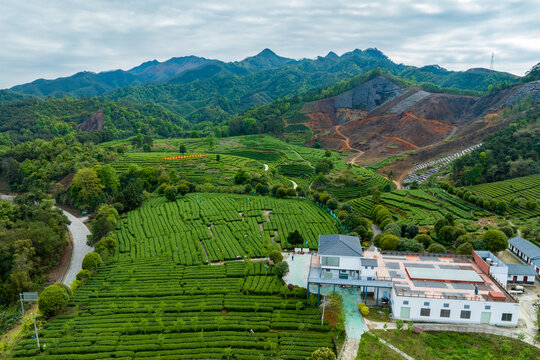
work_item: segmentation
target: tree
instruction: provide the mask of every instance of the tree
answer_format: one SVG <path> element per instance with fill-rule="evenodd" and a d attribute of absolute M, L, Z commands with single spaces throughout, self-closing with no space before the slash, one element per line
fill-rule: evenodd
<path fill-rule="evenodd" d="M 303 238 L 299 231 L 297 230 L 292 230 L 294 231 L 290 232 L 287 238 L 287 242 L 292 245 L 302 245 L 303 243 Z"/>
<path fill-rule="evenodd" d="M 283 257 L 280 251 L 276 250 L 273 250 L 269 252 L 268 256 L 270 260 L 271 260 L 276 264 L 282 261 L 283 259 Z"/>
<path fill-rule="evenodd" d="M 450 245 L 454 240 L 454 229 L 452 226 L 448 225 L 441 228 L 438 233 L 438 237 L 440 241 L 447 245 Z"/>
<path fill-rule="evenodd" d="M 485 232 L 482 236 L 486 244 L 488 250 L 492 252 L 492 253 L 496 253 L 504 250 L 508 248 L 508 240 L 506 235 L 500 230 L 490 229 Z"/>
<path fill-rule="evenodd" d="M 397 250 L 400 251 L 405 251 L 410 252 L 421 253 L 425 251 L 424 246 L 419 242 L 413 239 L 400 239 L 397 246 Z"/>
<path fill-rule="evenodd" d="M 43 291 L 38 298 L 38 308 L 42 314 L 48 317 L 52 316 L 60 310 L 66 306 L 69 301 L 69 296 L 64 288 L 60 286 L 55 284 L 47 287 Z"/>
<path fill-rule="evenodd" d="M 137 178 L 133 178 L 128 181 L 126 186 L 121 193 L 120 199 L 126 210 L 133 210 L 141 205 L 145 197 L 144 192 L 144 188 L 141 179 Z"/>
<path fill-rule="evenodd" d="M 335 199 L 331 199 L 327 202 L 326 206 L 331 210 L 333 210 L 337 209 L 338 205 L 337 201 Z"/>
<path fill-rule="evenodd" d="M 415 225 L 406 225 L 406 223 L 404 227 L 403 224 L 401 229 L 402 231 L 402 236 L 412 239 L 413 238 L 418 234 L 418 227 Z"/>
<path fill-rule="evenodd" d="M 431 244 L 433 240 L 432 239 L 429 235 L 425 234 L 420 234 L 416 236 L 413 239 L 419 242 L 427 249 Z"/>
<path fill-rule="evenodd" d="M 441 228 L 442 228 L 449 225 L 448 221 L 445 219 L 440 219 L 436 221 L 434 227 L 435 232 L 438 234 Z"/>
<path fill-rule="evenodd" d="M 188 184 L 184 183 L 180 183 L 177 188 L 177 192 L 184 196 L 189 192 L 189 188 Z"/>
<path fill-rule="evenodd" d="M 235 173 L 234 180 L 235 184 L 242 184 L 246 182 L 248 180 L 249 176 L 247 172 L 243 169 L 239 169 L 236 174 Z"/>
<path fill-rule="evenodd" d="M 444 246 L 440 244 L 436 243 L 432 243 L 427 250 L 430 253 L 446 254 L 446 250 Z"/>
<path fill-rule="evenodd" d="M 506 202 L 505 201 L 502 201 L 498 202 L 496 207 L 497 211 L 502 212 L 500 213 L 507 211 L 508 206 Z"/>
<path fill-rule="evenodd" d="M 328 174 L 333 167 L 333 164 L 331 160 L 327 159 L 320 159 L 315 168 L 315 173 L 317 174 L 321 173 L 326 174 Z"/>
<path fill-rule="evenodd" d="M 96 204 L 96 199 L 98 199 L 103 187 L 99 178 L 95 170 L 91 168 L 83 168 L 78 171 L 73 179 L 70 189 L 71 197 L 75 199 L 80 205 L 88 205 L 93 208 Z"/>
<path fill-rule="evenodd" d="M 181 144 L 179 147 L 179 152 L 183 154 L 186 153 L 186 148 L 184 144 Z"/>
<path fill-rule="evenodd" d="M 92 271 L 97 269 L 102 262 L 101 256 L 96 252 L 91 252 L 86 255 L 83 260 L 82 265 L 82 269 Z"/>
<path fill-rule="evenodd" d="M 176 199 L 177 191 L 178 193 L 177 187 L 173 186 L 167 186 L 164 191 L 164 194 L 167 200 L 170 201 L 175 201 Z"/>
<path fill-rule="evenodd" d="M 91 224 L 92 234 L 88 237 L 87 243 L 92 246 L 103 237 L 116 228 L 116 224 L 119 216 L 118 212 L 114 206 L 110 205 L 102 205 L 99 209 L 95 218 Z"/>
<path fill-rule="evenodd" d="M 311 359 L 314 360 L 336 360 L 336 356 L 332 350 L 326 347 L 321 347 L 323 348 L 319 348 L 312 353 L 312 355 Z"/>
<path fill-rule="evenodd" d="M 387 235 L 383 235 L 380 239 L 380 244 L 381 250 L 396 250 L 400 239 L 398 237 L 391 234 L 385 234 Z"/>
<path fill-rule="evenodd" d="M 274 271 L 278 278 L 281 279 L 289 272 L 289 267 L 287 262 L 283 261 L 282 261 L 275 265 Z"/>
<path fill-rule="evenodd" d="M 377 204 L 380 203 L 381 197 L 381 192 L 378 188 L 374 188 L 372 191 L 371 197 L 373 202 Z"/>
<path fill-rule="evenodd" d="M 473 250 L 473 245 L 469 242 L 464 242 L 463 244 L 459 245 L 457 249 L 456 248 L 456 253 L 462 255 L 471 255 L 474 249 Z"/>

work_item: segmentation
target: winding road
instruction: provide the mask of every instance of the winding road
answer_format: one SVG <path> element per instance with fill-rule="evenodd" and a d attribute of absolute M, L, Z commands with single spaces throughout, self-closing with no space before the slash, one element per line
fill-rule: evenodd
<path fill-rule="evenodd" d="M 86 254 L 91 253 L 94 249 L 86 244 L 87 238 L 91 233 L 87 226 L 83 223 L 87 219 L 86 217 L 80 218 L 75 217 L 74 215 L 62 209 L 61 209 L 64 215 L 69 219 L 71 223 L 68 227 L 72 240 L 73 247 L 70 262 L 67 270 L 62 279 L 63 284 L 70 285 L 75 279 L 77 274 L 82 268 L 82 262 Z M 14 196 L 1 194 L 0 199 L 13 201 Z"/>
<path fill-rule="evenodd" d="M 355 148 L 353 148 L 350 144 L 350 138 L 344 135 L 339 129 L 343 126 L 341 125 L 337 125 L 335 126 L 334 127 L 334 131 L 340 136 L 345 139 L 344 140 L 345 146 L 345 150 L 349 150 L 357 152 L 357 153 L 354 157 L 353 156 L 349 162 L 350 163 L 354 165 L 355 165 L 358 158 L 364 154 L 364 152 Z"/>

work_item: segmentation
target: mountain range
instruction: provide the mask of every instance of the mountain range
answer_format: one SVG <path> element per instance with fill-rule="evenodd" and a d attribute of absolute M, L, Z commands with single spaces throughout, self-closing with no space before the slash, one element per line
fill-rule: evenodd
<path fill-rule="evenodd" d="M 49 80 L 40 79 L 33 82 L 12 87 L 9 91 L 39 97 L 59 97 L 104 96 L 113 100 L 125 100 L 142 104 L 150 103 L 159 104 L 195 123 L 203 121 L 219 122 L 250 108 L 270 103 L 277 99 L 327 87 L 337 82 L 346 80 L 376 68 L 382 68 L 393 74 L 419 83 L 428 82 L 447 88 L 485 92 L 494 84 L 518 82 L 520 78 L 512 74 L 477 68 L 461 72 L 448 70 L 436 65 L 418 67 L 396 64 L 378 49 L 355 50 L 339 56 L 332 52 L 314 59 L 297 60 L 278 56 L 268 48 L 258 54 L 240 61 L 228 62 L 193 56 L 173 58 L 163 62 L 153 60 L 128 70 L 117 70 L 99 73 L 81 72 L 72 76 Z"/>

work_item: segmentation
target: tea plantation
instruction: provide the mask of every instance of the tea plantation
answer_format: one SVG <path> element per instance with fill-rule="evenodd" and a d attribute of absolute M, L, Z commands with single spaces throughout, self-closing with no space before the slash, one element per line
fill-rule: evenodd
<path fill-rule="evenodd" d="M 334 219 L 318 207 L 305 200 L 297 199 L 281 199 L 265 196 L 194 193 L 181 198 L 174 202 L 168 202 L 163 196 L 148 200 L 138 209 L 130 212 L 119 224 L 116 235 L 118 243 L 116 257 L 120 259 L 135 259 L 167 256 L 177 264 L 190 265 L 242 258 L 246 255 L 250 257 L 265 257 L 272 242 L 280 244 L 283 249 L 292 247 L 287 241 L 287 235 L 295 229 L 302 233 L 305 243 L 301 246 L 316 249 L 319 234 L 337 233 L 338 229 L 334 224 Z"/>
<path fill-rule="evenodd" d="M 264 261 L 232 261 L 209 265 L 202 264 L 246 256 L 266 256 L 272 240 L 287 248 L 286 233 L 297 228 L 311 247 L 316 247 L 318 233 L 333 233 L 337 231 L 332 218 L 319 208 L 306 200 L 296 199 L 283 200 L 270 197 L 202 193 L 188 195 L 171 202 L 162 197 L 150 198 L 138 209 L 130 212 L 119 222 L 115 236 L 117 240 L 116 252 L 100 266 L 99 271 L 74 293 L 67 308 L 59 315 L 45 323 L 40 333 L 40 342 L 46 345 L 44 353 L 38 351 L 34 340 L 29 335 L 18 343 L 13 354 L 18 358 L 77 359 L 143 359 L 148 358 L 171 359 L 271 359 L 304 359 L 321 346 L 334 348 L 329 326 L 321 321 L 321 311 L 312 303 L 305 309 L 306 289 L 288 287 L 273 274 L 273 268 Z"/>
<path fill-rule="evenodd" d="M 490 216 L 489 212 L 458 198 L 448 194 L 441 189 L 437 188 L 432 188 L 425 190 L 401 190 L 383 193 L 380 201 L 389 208 L 400 220 L 422 226 L 425 225 L 432 225 L 447 213 L 451 213 L 456 219 L 461 219 L 464 221 L 473 221 L 482 216 Z M 369 217 L 374 204 L 370 197 L 355 199 L 349 202 L 352 208 L 365 216 Z"/>
<path fill-rule="evenodd" d="M 34 339 L 28 338 L 21 340 L 15 349 L 14 355 L 18 358 L 32 357 L 51 359 L 103 359 L 107 358 L 128 359 L 221 359 L 225 358 L 246 359 L 304 359 L 320 346 L 334 347 L 327 324 L 321 325 L 321 311 L 316 307 L 303 308 L 305 303 L 305 289 L 290 290 L 270 274 L 266 275 L 263 264 L 236 262 L 215 266 L 178 266 L 168 256 L 142 260 L 118 260 L 105 262 L 93 277 L 73 295 L 67 311 L 45 324 L 40 333 L 40 342 L 46 345 L 46 352 L 39 353 Z"/>

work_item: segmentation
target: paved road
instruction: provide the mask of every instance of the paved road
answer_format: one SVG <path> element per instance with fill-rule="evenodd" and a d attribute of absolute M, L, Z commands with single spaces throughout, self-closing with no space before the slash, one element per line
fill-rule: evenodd
<path fill-rule="evenodd" d="M 94 249 L 86 244 L 87 238 L 91 233 L 87 226 L 83 222 L 88 218 L 78 218 L 66 211 L 62 210 L 71 222 L 68 228 L 72 238 L 73 248 L 70 263 L 67 271 L 64 275 L 62 282 L 68 285 L 74 281 L 78 272 L 82 269 L 82 262 L 86 254 L 91 253 Z"/>
<path fill-rule="evenodd" d="M 290 179 L 289 178 L 289 182 L 290 180 L 293 186 L 293 189 L 296 189 L 298 186 L 296 182 Z"/>
<path fill-rule="evenodd" d="M 267 164 L 263 164 L 264 166 L 265 171 L 268 171 L 269 170 L 269 166 Z"/>
<path fill-rule="evenodd" d="M 87 236 L 91 234 L 89 229 L 83 222 L 88 218 L 78 218 L 66 211 L 62 210 L 63 214 L 72 222 L 68 225 L 68 229 L 71 235 L 73 244 L 72 252 L 69 267 L 62 280 L 63 283 L 69 285 L 75 280 L 77 274 L 82 268 L 82 262 L 86 254 L 93 251 L 93 247 L 91 247 L 86 244 Z M 6 200 L 13 201 L 14 196 L 1 194 L 0 198 Z"/>

